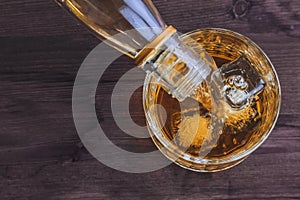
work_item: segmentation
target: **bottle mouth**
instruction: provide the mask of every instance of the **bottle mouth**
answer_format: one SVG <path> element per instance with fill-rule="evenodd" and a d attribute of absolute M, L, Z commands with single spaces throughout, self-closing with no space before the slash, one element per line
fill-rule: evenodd
<path fill-rule="evenodd" d="M 192 96 L 196 90 L 204 80 L 206 80 L 211 73 L 213 68 L 214 62 L 206 62 L 211 59 L 207 59 L 208 54 L 203 51 L 201 55 L 197 52 L 195 52 L 191 46 L 181 39 L 177 33 L 176 29 L 170 26 L 163 31 L 152 41 L 143 48 L 137 55 L 135 59 L 136 64 L 146 72 L 155 74 L 158 78 L 158 83 L 165 88 L 167 92 L 171 93 L 174 98 L 181 102 L 185 100 L 188 97 Z M 207 55 L 204 58 L 202 54 Z"/>

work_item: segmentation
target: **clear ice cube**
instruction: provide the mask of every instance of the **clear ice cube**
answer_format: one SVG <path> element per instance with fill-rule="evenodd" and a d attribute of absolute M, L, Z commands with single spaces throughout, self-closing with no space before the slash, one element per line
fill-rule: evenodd
<path fill-rule="evenodd" d="M 212 78 L 221 90 L 223 95 L 224 95 L 227 102 L 232 108 L 242 108 L 249 103 L 252 97 L 259 94 L 265 86 L 265 82 L 247 58 L 241 57 L 227 64 L 222 65 L 222 67 L 214 73 Z"/>

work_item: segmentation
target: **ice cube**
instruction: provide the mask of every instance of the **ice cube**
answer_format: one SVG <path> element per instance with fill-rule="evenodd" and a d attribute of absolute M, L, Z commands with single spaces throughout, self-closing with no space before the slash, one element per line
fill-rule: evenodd
<path fill-rule="evenodd" d="M 225 96 L 226 101 L 231 107 L 236 108 L 243 108 L 251 99 L 253 97 L 261 92 L 265 86 L 265 82 L 260 75 L 256 70 L 254 66 L 252 66 L 249 60 L 245 57 L 241 57 L 227 64 L 225 64 L 214 73 L 213 78 Z"/>

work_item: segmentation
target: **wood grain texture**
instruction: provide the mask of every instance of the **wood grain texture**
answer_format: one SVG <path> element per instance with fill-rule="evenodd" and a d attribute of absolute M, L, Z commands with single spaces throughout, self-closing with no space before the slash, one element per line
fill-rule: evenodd
<path fill-rule="evenodd" d="M 294 0 L 162 0 L 154 0 L 155 4 L 168 24 L 174 25 L 181 33 L 204 27 L 219 27 L 234 30 L 251 38 L 269 55 L 278 73 L 282 88 L 282 109 L 277 125 L 267 141 L 243 163 L 229 170 L 211 174 L 196 173 L 182 169 L 174 164 L 158 171 L 145 174 L 128 174 L 111 169 L 96 161 L 83 147 L 77 135 L 72 116 L 72 88 L 78 69 L 85 56 L 100 42 L 83 27 L 50 0 L 5 1 L 0 0 L 0 95 L 0 199 L 157 199 L 300 199 L 300 193 L 300 30 L 300 0 Z M 113 88 L 119 78 L 135 65 L 129 58 L 121 57 L 112 64 L 100 81 L 96 99 L 98 119 L 110 133 L 109 138 L 120 147 L 136 152 L 147 152 L 156 149 L 150 140 L 135 139 L 122 133 L 114 122 L 110 110 L 110 96 Z M 144 123 L 141 99 L 141 90 L 138 90 L 133 100 L 132 117 L 140 123 Z"/>

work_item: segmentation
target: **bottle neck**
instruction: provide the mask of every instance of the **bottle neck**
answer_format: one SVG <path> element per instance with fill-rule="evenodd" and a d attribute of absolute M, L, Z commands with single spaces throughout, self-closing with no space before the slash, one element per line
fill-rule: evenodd
<path fill-rule="evenodd" d="M 148 73 L 152 73 L 157 77 L 158 83 L 163 86 L 165 90 L 180 101 L 182 101 L 188 97 L 192 96 L 196 90 L 201 84 L 203 81 L 207 79 L 213 70 L 212 64 L 207 62 L 205 58 L 200 56 L 199 51 L 204 52 L 205 55 L 209 55 L 198 45 L 192 46 L 178 36 L 176 29 L 171 26 L 169 26 L 151 42 L 140 51 L 135 58 L 135 60 L 138 66 Z"/>
<path fill-rule="evenodd" d="M 136 56 L 135 59 L 137 66 L 143 68 L 147 62 L 151 61 L 154 58 L 165 48 L 164 46 L 167 41 L 168 40 L 178 31 L 172 26 L 168 26 L 165 30 L 160 33 L 157 37 L 148 44 L 141 50 L 139 52 Z"/>

